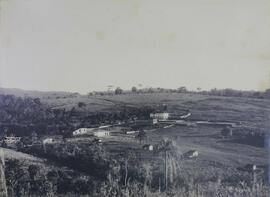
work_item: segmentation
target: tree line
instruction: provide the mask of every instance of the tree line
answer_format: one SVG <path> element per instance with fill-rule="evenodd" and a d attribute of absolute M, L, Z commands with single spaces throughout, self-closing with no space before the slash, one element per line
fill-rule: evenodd
<path fill-rule="evenodd" d="M 253 98 L 258 99 L 270 99 L 270 88 L 265 90 L 266 91 L 252 91 L 236 90 L 229 88 L 224 89 L 220 89 L 214 88 L 208 91 L 206 90 L 201 90 L 203 89 L 199 88 L 198 87 L 196 91 L 189 90 L 184 86 L 182 86 L 176 89 L 156 88 L 151 88 L 153 87 L 147 88 L 142 88 L 140 89 L 134 86 L 129 90 L 123 90 L 122 88 L 118 87 L 113 91 L 112 90 L 108 91 L 98 91 L 90 92 L 89 91 L 88 96 L 100 95 L 98 96 L 111 95 L 134 94 L 142 94 L 149 93 L 147 94 L 156 93 L 189 93 L 196 94 L 211 95 L 216 96 L 237 97 Z"/>

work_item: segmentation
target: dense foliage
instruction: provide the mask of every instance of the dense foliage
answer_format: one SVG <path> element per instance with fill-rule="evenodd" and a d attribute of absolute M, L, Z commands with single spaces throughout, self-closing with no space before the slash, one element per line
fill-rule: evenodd
<path fill-rule="evenodd" d="M 138 108 L 126 107 L 122 107 L 118 111 L 112 112 L 104 112 L 88 113 L 84 111 L 77 110 L 73 108 L 69 111 L 65 109 L 52 109 L 40 102 L 40 98 L 23 98 L 10 95 L 0 95 L 0 130 L 7 132 L 6 134 L 14 134 L 20 136 L 28 136 L 35 131 L 38 135 L 51 134 L 55 134 L 70 135 L 72 131 L 80 127 L 92 127 L 104 123 L 111 124 L 117 121 L 124 121 L 132 119 L 132 117 L 137 117 L 143 119 L 148 119 L 150 111 L 151 112 L 155 110 L 148 106 L 143 106 Z M 79 108 L 86 106 L 83 102 L 78 103 Z"/>

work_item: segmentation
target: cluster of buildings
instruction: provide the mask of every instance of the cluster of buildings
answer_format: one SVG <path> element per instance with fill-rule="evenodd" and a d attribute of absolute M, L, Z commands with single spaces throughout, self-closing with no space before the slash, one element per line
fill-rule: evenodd
<path fill-rule="evenodd" d="M 158 113 L 150 113 L 150 118 L 154 120 L 153 121 L 154 124 L 158 122 L 159 121 L 168 121 L 169 119 L 172 120 L 178 120 L 185 119 L 191 116 L 191 114 L 189 111 L 184 114 L 178 115 L 180 114 L 175 114 L 166 112 Z"/>
<path fill-rule="evenodd" d="M 108 129 L 110 127 L 114 125 L 104 125 L 106 126 L 102 126 L 95 128 L 79 128 L 72 132 L 73 137 L 85 135 L 97 137 L 99 138 L 111 136 L 112 132 L 112 131 Z M 41 138 L 37 139 L 37 134 L 33 135 L 32 136 L 31 145 L 38 144 L 43 144 L 43 145 L 47 144 L 51 144 L 61 142 L 63 141 L 63 136 L 45 136 Z M 7 147 L 16 147 L 19 142 L 21 141 L 21 137 L 10 136 L 8 137 L 4 136 L 6 137 L 2 137 L 2 144 L 3 144 Z M 165 121 L 169 120 L 170 116 L 170 114 L 166 112 L 162 112 L 164 113 L 151 113 L 149 117 L 153 119 L 153 123 L 157 123 L 160 121 Z M 128 130 L 123 132 L 127 135 L 134 135 L 139 131 L 133 130 Z M 146 149 L 153 150 L 153 146 L 150 146 Z"/>
<path fill-rule="evenodd" d="M 74 131 L 73 130 L 73 134 L 72 132 L 73 136 L 87 135 L 91 135 L 97 137 L 103 137 L 110 136 L 110 131 L 104 129 L 98 128 L 80 128 L 78 129 Z"/>
<path fill-rule="evenodd" d="M 3 143 L 1 143 L 3 147 L 16 148 L 18 143 L 21 141 L 21 137 L 9 136 L 3 136 L 1 142 Z"/>

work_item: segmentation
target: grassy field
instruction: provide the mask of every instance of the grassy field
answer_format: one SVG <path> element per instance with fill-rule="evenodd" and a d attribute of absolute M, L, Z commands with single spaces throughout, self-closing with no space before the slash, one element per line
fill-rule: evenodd
<path fill-rule="evenodd" d="M 83 96 L 52 98 L 45 97 L 40 100 L 52 108 L 64 108 L 69 110 L 74 107 L 78 110 L 89 113 L 98 112 L 112 112 L 121 110 L 125 106 L 135 107 L 152 106 L 158 106 L 167 105 L 167 112 L 177 113 L 188 109 L 192 114 L 188 121 L 193 122 L 197 120 L 214 121 L 232 121 L 241 123 L 233 128 L 233 137 L 223 138 L 221 135 L 222 126 L 201 125 L 185 126 L 175 126 L 168 128 L 164 128 L 164 126 L 156 127 L 148 126 L 148 128 L 142 127 L 146 130 L 147 139 L 140 143 L 139 140 L 133 137 L 122 135 L 116 135 L 111 137 L 103 138 L 101 145 L 111 154 L 121 154 L 129 150 L 131 150 L 139 154 L 143 162 L 155 164 L 160 167 L 156 171 L 162 171 L 164 163 L 162 154 L 145 150 L 141 147 L 145 144 L 151 144 L 157 147 L 162 139 L 170 139 L 174 141 L 179 155 L 191 150 L 197 150 L 199 154 L 198 157 L 191 159 L 182 159 L 179 163 L 181 175 L 187 177 L 190 181 L 209 182 L 217 180 L 217 176 L 227 183 L 239 182 L 242 180 L 252 180 L 253 173 L 243 168 L 248 164 L 252 164 L 256 165 L 258 169 L 256 172 L 260 178 L 267 179 L 268 174 L 269 152 L 267 143 L 270 129 L 270 101 L 261 99 L 249 99 L 245 98 L 213 96 L 194 94 L 166 93 L 156 93 L 152 94 L 133 94 L 106 96 Z M 40 159 L 5 149 L 4 150 L 6 155 L 11 158 L 14 157 L 21 159 L 27 158 L 28 161 L 43 162 Z M 89 143 L 89 138 L 72 138 L 67 141 L 73 143 Z M 86 104 L 82 107 L 77 106 L 80 101 Z"/>
<path fill-rule="evenodd" d="M 227 121 L 238 121 L 242 123 L 243 127 L 247 127 L 254 130 L 257 132 L 268 133 L 270 122 L 270 100 L 256 99 L 232 97 L 213 96 L 196 94 L 165 93 L 164 93 L 155 93 L 151 94 L 129 94 L 123 95 L 101 96 L 93 96 L 89 97 L 85 96 L 80 96 L 72 98 L 62 98 L 56 99 L 54 98 L 41 100 L 53 108 L 64 108 L 68 110 L 74 107 L 79 110 L 87 112 L 104 112 L 116 111 L 120 109 L 124 106 L 130 106 L 134 107 L 145 106 L 149 106 L 166 105 L 169 112 L 177 112 L 183 110 L 189 109 L 192 114 L 191 119 Z M 82 101 L 87 106 L 79 108 L 77 104 Z"/>
<path fill-rule="evenodd" d="M 144 106 L 167 105 L 169 112 L 177 112 L 188 108 L 192 114 L 190 119 L 197 120 L 236 121 L 241 123 L 241 125 L 233 129 L 233 137 L 227 139 L 223 139 L 220 134 L 222 127 L 208 126 L 176 126 L 166 129 L 162 128 L 147 132 L 148 140 L 142 143 L 158 144 L 162 138 L 166 138 L 173 139 L 179 148 L 180 154 L 190 150 L 197 150 L 199 154 L 198 158 L 189 160 L 182 160 L 182 171 L 188 174 L 192 174 L 196 177 L 205 177 L 205 179 L 209 179 L 217 173 L 228 178 L 247 176 L 249 172 L 241 170 L 246 164 L 256 164 L 261 174 L 267 175 L 268 161 L 268 148 L 263 143 L 263 138 L 259 146 L 253 143 L 257 135 L 267 136 L 270 126 L 269 118 L 270 116 L 270 101 L 266 100 L 248 99 L 244 98 L 208 96 L 196 94 L 176 94 L 159 93 L 157 94 L 116 95 L 112 96 L 93 96 L 89 98 L 86 97 L 70 99 L 66 103 L 64 99 L 56 101 L 63 104 L 61 107 L 76 107 L 77 102 L 86 102 L 85 110 L 98 111 L 106 111 L 115 110 L 123 106 Z M 142 145 L 135 139 L 114 138 L 112 139 L 105 139 L 103 145 L 110 151 L 117 152 L 131 147 L 140 150 L 142 149 Z M 256 136 L 248 140 L 246 144 L 241 142 L 242 137 L 250 133 L 254 132 Z M 47 102 L 52 105 L 53 101 Z"/>

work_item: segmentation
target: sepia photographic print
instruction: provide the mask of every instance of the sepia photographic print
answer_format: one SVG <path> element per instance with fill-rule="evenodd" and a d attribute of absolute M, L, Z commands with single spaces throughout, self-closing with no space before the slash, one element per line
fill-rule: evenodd
<path fill-rule="evenodd" d="M 269 178 L 270 118 L 270 0 L 264 0 L 0 0 L 0 197 L 266 197 L 270 196 Z"/>

